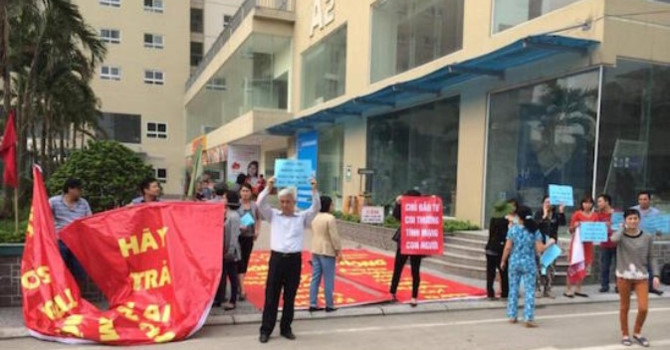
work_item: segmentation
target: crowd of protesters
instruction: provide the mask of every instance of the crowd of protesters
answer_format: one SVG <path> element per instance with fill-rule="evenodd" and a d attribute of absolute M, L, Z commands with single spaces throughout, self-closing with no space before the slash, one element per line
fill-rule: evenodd
<path fill-rule="evenodd" d="M 567 230 L 570 235 L 570 242 L 568 254 L 568 268 L 564 296 L 568 298 L 586 298 L 590 297 L 582 289 L 582 284 L 594 259 L 594 243 L 581 241 L 577 232 L 582 222 L 605 222 L 607 229 L 607 240 L 599 244 L 600 262 L 600 293 L 610 292 L 610 278 L 612 265 L 616 277 L 615 290 L 620 296 L 620 323 L 622 336 L 621 343 L 628 347 L 634 342 L 647 348 L 649 341 L 642 334 L 642 328 L 647 314 L 649 292 L 661 296 L 659 270 L 652 248 L 654 237 L 660 232 L 644 232 L 643 227 L 644 220 L 662 213 L 651 205 L 651 192 L 643 191 L 637 195 L 638 205 L 619 211 L 613 209 L 610 195 L 600 193 L 595 202 L 591 196 L 585 196 L 571 217 Z M 516 323 L 520 284 L 525 290 L 523 315 L 526 327 L 536 327 L 534 320 L 534 301 L 536 297 L 554 298 L 551 289 L 554 272 L 553 262 L 550 266 L 542 266 L 538 263 L 542 254 L 549 246 L 557 243 L 559 227 L 567 224 L 564 205 L 553 206 L 548 196 L 544 196 L 538 211 L 533 214 L 530 208 L 521 205 L 513 199 L 494 205 L 494 213 L 489 225 L 489 239 L 486 246 L 487 268 L 487 294 L 490 299 L 496 299 L 495 285 L 496 277 L 500 274 L 500 296 L 508 302 L 507 315 L 511 323 Z M 637 297 L 638 310 L 631 338 L 628 326 L 628 316 L 631 295 L 634 291 Z M 614 224 L 613 215 L 623 215 L 623 224 Z M 573 254 L 573 250 L 581 250 L 584 254 Z"/>
<path fill-rule="evenodd" d="M 485 248 L 487 273 L 486 291 L 489 299 L 496 299 L 495 281 L 500 274 L 500 297 L 507 300 L 507 316 L 512 324 L 518 322 L 518 302 L 522 285 L 525 292 L 523 314 L 524 325 L 537 328 L 534 318 L 536 297 L 554 298 L 552 287 L 555 271 L 554 262 L 543 266 L 539 260 L 544 251 L 559 241 L 559 228 L 566 225 L 570 238 L 566 287 L 563 296 L 569 298 L 589 298 L 581 287 L 594 258 L 594 243 L 581 241 L 578 234 L 581 223 L 604 222 L 607 228 L 607 240 L 599 244 L 600 262 L 600 293 L 610 292 L 610 270 L 614 265 L 615 290 L 620 296 L 620 323 L 622 335 L 621 344 L 628 346 L 634 342 L 649 347 L 649 342 L 641 333 L 647 313 L 649 293 L 661 295 L 658 267 L 651 247 L 658 232 L 643 232 L 644 220 L 662 213 L 651 205 L 651 192 L 643 191 L 637 195 L 638 204 L 621 212 L 612 207 L 612 198 L 606 194 L 599 195 L 595 201 L 589 196 L 583 197 L 568 223 L 564 205 L 553 206 L 549 197 L 544 195 L 536 212 L 513 199 L 496 204 L 489 225 L 489 238 Z M 225 206 L 222 278 L 214 300 L 214 306 L 233 311 L 238 300 L 245 301 L 244 281 L 254 244 L 259 237 L 262 219 L 270 224 L 271 253 L 259 341 L 268 342 L 276 322 L 280 296 L 283 289 L 283 309 L 279 334 L 288 339 L 296 339 L 291 329 L 295 297 L 300 281 L 304 229 L 312 228 L 311 259 L 313 274 L 310 287 L 310 311 L 336 311 L 333 296 L 336 263 L 343 259 L 342 248 L 334 216 L 332 198 L 319 196 L 316 181 L 312 179 L 312 204 L 306 211 L 296 211 L 296 192 L 289 188 L 278 191 L 279 209 L 271 208 L 266 198 L 274 191 L 274 177 L 267 181 L 258 172 L 258 163 L 252 162 L 248 168 L 248 174 L 240 174 L 231 188 L 222 183 L 215 184 L 208 175 L 203 175 L 197 185 L 196 200 L 221 203 Z M 63 184 L 63 193 L 49 199 L 57 232 L 76 219 L 91 215 L 91 209 L 82 195 L 82 182 L 77 179 L 69 179 Z M 412 307 L 416 306 L 420 282 L 420 267 L 423 256 L 408 256 L 400 253 L 400 231 L 391 238 L 398 243 L 390 292 L 394 302 L 401 273 L 409 259 L 412 275 Z M 139 184 L 139 196 L 131 201 L 130 206 L 160 201 L 160 183 L 154 178 L 147 178 Z M 60 253 L 68 267 L 79 282 L 84 281 L 85 273 L 65 244 L 59 240 Z M 637 296 L 638 310 L 632 336 L 629 332 L 628 317 L 632 292 Z M 323 280 L 326 308 L 319 306 L 317 294 Z M 393 215 L 400 221 L 401 195 L 396 200 Z M 614 215 L 622 215 L 623 223 L 614 225 Z M 418 191 L 407 191 L 404 196 L 422 196 Z M 582 255 L 572 253 L 576 250 L 583 251 Z M 226 295 L 228 281 L 230 293 Z"/>

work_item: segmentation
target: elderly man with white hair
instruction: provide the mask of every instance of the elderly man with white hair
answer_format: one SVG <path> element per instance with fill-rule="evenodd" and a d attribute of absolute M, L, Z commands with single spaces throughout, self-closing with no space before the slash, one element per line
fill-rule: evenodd
<path fill-rule="evenodd" d="M 273 189 L 275 182 L 274 177 L 268 180 L 267 186 L 259 195 L 257 202 L 262 218 L 271 223 L 271 255 L 265 293 L 265 300 L 259 339 L 261 343 L 266 343 L 274 329 L 276 323 L 280 296 L 283 288 L 283 307 L 280 325 L 280 335 L 290 340 L 296 339 L 291 328 L 294 315 L 294 306 L 296 294 L 300 283 L 304 229 L 309 227 L 312 221 L 320 210 L 320 199 L 317 189 L 317 184 L 315 180 L 311 179 L 312 195 L 312 203 L 310 208 L 300 212 L 296 211 L 296 194 L 293 188 L 285 188 L 278 193 L 280 209 L 273 209 L 267 202 L 267 198 Z"/>

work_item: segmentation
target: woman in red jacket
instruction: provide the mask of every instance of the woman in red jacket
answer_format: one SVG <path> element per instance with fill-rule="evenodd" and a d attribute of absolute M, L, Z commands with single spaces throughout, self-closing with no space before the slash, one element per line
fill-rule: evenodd
<path fill-rule="evenodd" d="M 584 252 L 584 261 L 572 261 L 573 257 L 573 248 L 575 244 L 579 244 L 579 242 L 575 242 L 575 231 L 582 222 L 594 222 L 599 221 L 600 216 L 594 209 L 594 202 L 592 197 L 588 195 L 583 198 L 580 205 L 580 210 L 574 213 L 570 221 L 569 230 L 572 235 L 569 254 L 570 264 L 566 284 L 566 291 L 563 295 L 571 299 L 575 296 L 584 297 L 588 297 L 588 295 L 582 292 L 582 282 L 586 275 L 586 271 L 593 262 L 594 249 L 592 242 L 586 242 L 582 243 Z M 573 293 L 572 288 L 573 284 L 575 287 L 575 292 Z"/>

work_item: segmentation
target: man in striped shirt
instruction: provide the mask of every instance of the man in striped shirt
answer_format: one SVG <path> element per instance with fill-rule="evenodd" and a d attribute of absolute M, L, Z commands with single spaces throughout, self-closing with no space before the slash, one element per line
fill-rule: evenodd
<path fill-rule="evenodd" d="M 59 249 L 62 257 L 67 266 L 78 281 L 82 281 L 86 278 L 83 269 L 73 254 L 65 244 L 60 239 L 59 234 L 62 229 L 75 220 L 92 214 L 89 204 L 86 200 L 81 197 L 82 182 L 78 179 L 70 178 L 64 184 L 62 194 L 50 198 L 49 202 L 54 218 L 58 240 Z"/>

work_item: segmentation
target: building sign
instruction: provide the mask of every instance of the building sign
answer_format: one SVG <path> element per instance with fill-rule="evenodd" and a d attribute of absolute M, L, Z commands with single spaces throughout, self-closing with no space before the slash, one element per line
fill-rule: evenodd
<path fill-rule="evenodd" d="M 361 223 L 370 224 L 382 224 L 384 221 L 384 207 L 380 206 L 363 206 L 361 213 Z"/>
<path fill-rule="evenodd" d="M 318 153 L 318 132 L 314 131 L 310 132 L 302 133 L 297 136 L 297 159 L 310 161 L 312 166 L 311 168 L 313 172 L 312 176 L 316 177 Z M 310 207 L 312 197 L 310 184 L 307 183 L 301 186 L 298 186 L 297 191 L 297 205 L 299 209 L 305 209 Z"/>
<path fill-rule="evenodd" d="M 335 4 L 335 0 L 313 0 L 312 15 L 312 19 L 310 29 L 310 37 L 313 36 L 315 29 L 321 30 L 328 25 L 333 22 L 335 18 L 334 14 Z"/>

